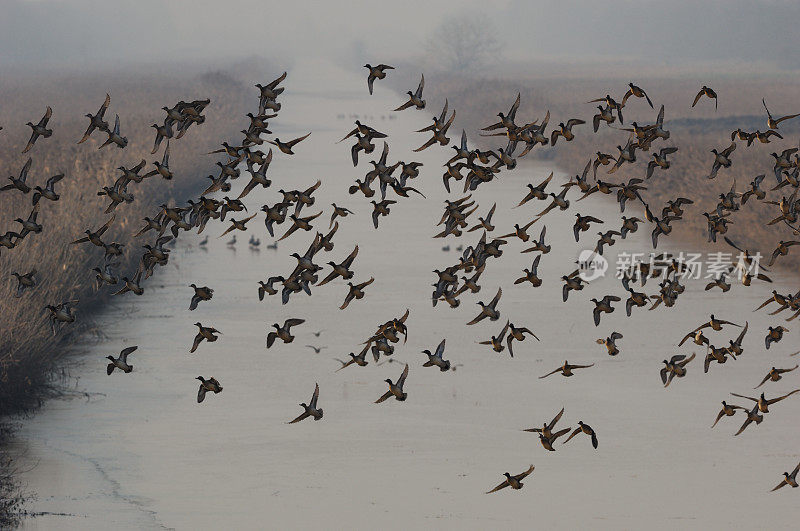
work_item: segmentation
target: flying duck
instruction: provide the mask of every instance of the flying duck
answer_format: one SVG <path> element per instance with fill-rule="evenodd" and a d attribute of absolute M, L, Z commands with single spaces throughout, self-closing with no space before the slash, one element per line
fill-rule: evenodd
<path fill-rule="evenodd" d="M 294 340 L 294 336 L 290 332 L 291 327 L 299 325 L 306 321 L 303 319 L 292 318 L 285 320 L 283 326 L 280 326 L 277 322 L 272 325 L 276 330 L 271 332 L 267 335 L 267 348 L 270 348 L 276 339 L 280 339 L 285 343 L 290 343 Z"/>
<path fill-rule="evenodd" d="M 52 107 L 47 106 L 45 114 L 38 123 L 34 125 L 31 121 L 26 124 L 33 130 L 31 136 L 27 144 L 22 153 L 26 153 L 32 148 L 36 141 L 40 136 L 46 138 L 51 137 L 53 130 L 46 127 L 52 115 Z"/>
<path fill-rule="evenodd" d="M 779 369 L 773 366 L 761 382 L 753 389 L 756 389 L 760 387 L 769 380 L 774 382 L 782 379 L 782 374 L 793 371 L 798 368 L 798 364 L 795 367 L 787 369 Z"/>
<path fill-rule="evenodd" d="M 76 143 L 80 144 L 84 142 L 88 139 L 95 129 L 105 132 L 109 132 L 109 124 L 103 119 L 106 111 L 110 104 L 110 98 L 109 94 L 106 94 L 105 100 L 95 115 L 87 114 L 85 116 L 90 119 L 90 123 L 82 138 Z"/>
<path fill-rule="evenodd" d="M 117 359 L 110 355 L 106 358 L 111 361 L 107 366 L 107 375 L 111 375 L 116 367 L 125 373 L 129 373 L 133 370 L 133 366 L 127 363 L 127 356 L 138 349 L 138 346 L 132 346 L 122 350 Z"/>
<path fill-rule="evenodd" d="M 394 69 L 394 67 L 384 64 L 380 64 L 373 66 L 369 64 L 366 64 L 363 66 L 369 70 L 369 74 L 367 80 L 370 95 L 374 94 L 373 93 L 373 84 L 376 79 L 381 80 L 385 78 L 386 74 L 385 70 Z"/>
<path fill-rule="evenodd" d="M 203 340 L 210 342 L 215 342 L 218 338 L 216 334 L 223 334 L 216 329 L 212 327 L 204 327 L 200 322 L 193 324 L 198 327 L 199 331 L 195 337 L 190 352 L 191 353 L 195 352 L 199 345 Z"/>
<path fill-rule="evenodd" d="M 18 178 L 11 176 L 9 178 L 11 184 L 0 187 L 0 192 L 15 189 L 27 194 L 31 191 L 31 187 L 26 182 L 29 171 L 32 163 L 30 156 L 21 170 Z M 38 202 L 38 200 L 34 200 L 34 204 Z"/>
<path fill-rule="evenodd" d="M 394 110 L 395 111 L 400 111 L 408 108 L 413 106 L 420 110 L 424 109 L 426 105 L 426 101 L 422 98 L 422 94 L 424 87 L 425 82 L 424 79 L 424 73 L 421 77 L 420 82 L 415 92 L 407 91 L 408 97 L 409 95 L 409 100 Z"/>
<path fill-rule="evenodd" d="M 287 423 L 290 424 L 297 423 L 309 417 L 313 417 L 315 421 L 322 419 L 323 415 L 323 408 L 317 408 L 317 403 L 319 395 L 319 386 L 317 382 L 311 399 L 310 404 L 300 403 L 299 405 L 304 408 L 304 412 L 293 420 Z"/>
<path fill-rule="evenodd" d="M 797 479 L 797 475 L 800 470 L 800 463 L 799 463 L 791 473 L 785 472 L 783 473 L 784 479 L 775 487 L 771 491 L 773 492 L 789 484 L 793 489 L 798 487 Z"/>
<path fill-rule="evenodd" d="M 503 474 L 507 479 L 488 492 L 487 494 L 495 492 L 509 486 L 514 490 L 518 490 L 522 488 L 523 484 L 522 480 L 534 471 L 534 465 L 530 465 L 529 469 L 519 474 L 512 476 L 507 472 Z"/>
<path fill-rule="evenodd" d="M 780 122 L 787 120 L 792 119 L 800 115 L 800 114 L 793 114 L 784 116 L 777 119 L 778 120 L 774 119 L 766 105 L 764 97 L 762 99 L 762 103 L 768 115 L 767 125 L 770 130 L 778 129 Z"/>
<path fill-rule="evenodd" d="M 339 308 L 342 310 L 346 309 L 351 301 L 355 298 L 357 300 L 362 299 L 365 295 L 363 289 L 367 286 L 374 282 L 374 277 L 371 277 L 369 280 L 358 284 L 353 284 L 352 282 L 348 282 L 349 290 L 342 305 Z"/>
<path fill-rule="evenodd" d="M 613 331 L 610 336 L 604 339 L 598 339 L 595 341 L 599 344 L 603 344 L 605 345 L 610 356 L 616 356 L 620 352 L 616 344 L 616 340 L 624 338 L 620 332 Z M 630 316 L 630 313 L 627 314 Z"/>
<path fill-rule="evenodd" d="M 394 383 L 389 379 L 384 380 L 389 386 L 389 390 L 374 402 L 376 403 L 380 403 L 393 396 L 399 401 L 405 401 L 407 398 L 407 393 L 402 390 L 409 371 L 409 367 L 407 363 L 402 373 L 396 383 Z"/>
<path fill-rule="evenodd" d="M 544 375 L 539 377 L 540 380 L 556 373 L 561 373 L 565 377 L 569 377 L 574 375 L 573 371 L 576 369 L 593 367 L 594 363 L 587 365 L 574 365 L 570 364 L 566 360 L 563 365 L 552 371 Z"/>
<path fill-rule="evenodd" d="M 718 100 L 716 92 L 711 88 L 704 85 L 696 95 L 692 104 L 692 107 L 694 107 L 702 96 L 706 96 L 711 99 L 714 99 L 715 103 L 715 111 L 717 110 Z"/>
<path fill-rule="evenodd" d="M 307 134 L 284 143 L 280 141 L 277 137 L 273 140 L 268 140 L 267 142 L 278 147 L 279 150 L 285 154 L 290 155 L 294 155 L 292 148 L 297 144 L 308 137 L 311 133 Z"/>
<path fill-rule="evenodd" d="M 17 279 L 18 283 L 17 289 L 15 295 L 16 299 L 17 298 L 21 297 L 24 292 L 28 289 L 35 287 L 37 283 L 34 277 L 37 273 L 35 268 L 29 272 L 23 275 L 16 272 L 12 272 L 11 275 Z"/>
<path fill-rule="evenodd" d="M 121 136 L 120 131 L 120 122 L 119 115 L 116 115 L 114 129 L 111 131 L 106 130 L 108 137 L 106 141 L 100 145 L 98 149 L 102 149 L 104 147 L 113 143 L 120 149 L 125 148 L 128 143 L 127 137 Z"/>
<path fill-rule="evenodd" d="M 189 285 L 194 289 L 194 294 L 191 299 L 189 310 L 192 311 L 196 309 L 200 301 L 206 301 L 210 300 L 213 296 L 214 290 L 206 286 L 202 287 L 198 287 L 193 283 Z"/>
<path fill-rule="evenodd" d="M 499 288 L 494 298 L 487 304 L 480 302 L 476 303 L 482 308 L 480 314 L 466 324 L 469 325 L 473 325 L 488 317 L 492 321 L 497 321 L 500 316 L 500 312 L 495 309 L 502 295 L 502 288 Z"/>
<path fill-rule="evenodd" d="M 197 396 L 197 403 L 201 403 L 204 399 L 207 392 L 212 392 L 215 394 L 220 393 L 223 389 L 222 387 L 216 379 L 212 377 L 207 380 L 201 376 L 195 378 L 200 381 L 200 384 Z"/>
<path fill-rule="evenodd" d="M 668 387 L 674 377 L 682 378 L 687 374 L 686 365 L 695 358 L 696 354 L 692 353 L 688 358 L 684 355 L 675 355 L 670 358 L 670 360 L 662 360 L 665 366 L 660 371 L 661 380 L 665 388 Z"/>
<path fill-rule="evenodd" d="M 738 408 L 747 412 L 747 409 L 741 406 L 734 405 L 728 404 L 723 399 L 722 404 L 722 408 L 718 414 L 714 422 L 710 428 L 714 428 L 719 421 L 723 416 L 733 416 Z"/>
<path fill-rule="evenodd" d="M 431 353 L 428 349 L 421 351 L 428 356 L 428 360 L 423 365 L 423 367 L 430 367 L 435 366 L 439 368 L 441 372 L 445 372 L 450 369 L 451 365 L 450 361 L 442 359 L 445 348 L 446 339 L 443 339 L 436 348 L 434 353 Z"/>
<path fill-rule="evenodd" d="M 598 449 L 598 440 L 595 431 L 589 425 L 579 421 L 579 427 L 574 430 L 570 435 L 564 442 L 564 445 L 572 439 L 572 438 L 580 433 L 583 433 L 589 436 L 591 440 L 593 448 Z"/>
<path fill-rule="evenodd" d="M 763 413 L 769 413 L 769 406 L 773 404 L 781 401 L 800 391 L 800 389 L 796 389 L 784 395 L 768 400 L 763 392 L 758 398 L 749 397 L 734 393 L 730 395 L 756 402 L 757 409 Z"/>

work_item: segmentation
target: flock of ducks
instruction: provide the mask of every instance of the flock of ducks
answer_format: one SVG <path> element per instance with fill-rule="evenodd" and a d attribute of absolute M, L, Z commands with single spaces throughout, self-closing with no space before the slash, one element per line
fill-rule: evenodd
<path fill-rule="evenodd" d="M 469 149 L 465 130 L 445 166 L 442 185 L 451 194 L 451 183 L 463 182 L 462 196 L 446 200 L 436 239 L 481 232 L 476 244 L 458 247 L 458 263 L 434 271 L 432 305 L 442 301 L 452 308 L 459 307 L 462 294 L 481 292 L 479 280 L 490 260 L 500 258 L 508 241 L 516 238 L 529 246 L 521 253 L 538 253 L 514 284 L 539 288 L 543 283 L 537 271 L 542 257 L 550 252 L 544 222 L 537 239 L 530 234 L 534 225 L 554 210 L 565 210 L 596 193 L 615 196 L 622 214 L 634 203 L 643 209 L 643 218 L 622 216 L 616 230 L 598 231 L 594 250 L 598 254 L 648 223 L 654 250 L 660 236 L 668 236 L 692 200 L 678 196 L 659 209 L 644 200 L 645 183 L 659 171 L 668 170 L 677 146 L 655 146 L 671 138 L 664 126 L 664 105 L 651 124 L 630 123 L 626 145 L 618 145 L 616 156 L 598 151 L 579 174 L 553 191 L 552 174 L 534 186 L 532 182 L 515 209 L 535 201 L 544 207 L 529 220 L 501 236 L 491 237 L 496 203 L 481 217 L 471 192 L 517 166 L 517 160 L 535 148 L 573 140 L 587 121 L 573 117 L 547 132 L 550 115 L 518 125 L 519 94 L 507 113 L 498 112 L 498 121 L 482 129 L 484 136 L 505 136 L 508 144 L 496 150 Z M 104 261 L 93 269 L 97 288 L 114 285 L 115 295 L 145 292 L 142 283 L 169 260 L 170 248 L 164 247 L 184 231 L 203 232 L 210 219 L 230 223 L 220 237 L 233 232 L 229 246 L 235 246 L 237 232 L 245 231 L 258 212 L 243 217 L 248 208 L 242 200 L 254 189 L 272 187 L 268 172 L 274 151 L 260 149 L 266 142 L 288 157 L 310 133 L 288 141 L 267 140 L 269 121 L 277 116 L 286 73 L 266 85 L 259 84 L 258 114 L 247 113 L 250 122 L 241 141 L 211 151 L 226 157 L 200 197 L 181 206 L 162 205 L 135 236 L 155 235 L 154 244 L 145 246 L 135 273 L 120 278 L 116 272 L 124 245 L 103 238 L 116 219 L 113 213 L 118 206 L 135 200 L 127 186 L 151 177 L 173 178 L 169 165 L 170 139 L 180 139 L 193 123 L 203 124 L 208 98 L 161 108 L 167 113 L 162 125 L 155 124 L 154 155 L 165 144 L 163 157 L 145 174 L 145 160 L 131 167 L 121 166 L 117 180 L 97 193 L 111 201 L 104 213 L 112 216 L 72 242 L 103 250 Z M 375 277 L 357 279 L 353 267 L 359 251 L 358 244 L 341 261 L 327 260 L 330 270 L 320 279 L 324 267 L 317 263 L 318 254 L 332 252 L 340 220 L 357 214 L 333 203 L 328 228 L 319 230 L 321 210 L 312 214 L 321 182 L 299 191 L 279 189 L 280 201 L 260 207 L 270 237 L 281 224 L 287 229 L 275 242 L 285 240 L 300 230 L 317 234 L 307 250 L 290 253 L 297 263 L 293 270 L 258 282 L 258 300 L 279 294 L 283 305 L 293 296 L 340 279 L 348 285 L 340 310 L 365 298 Z M 351 156 L 354 167 L 359 166 L 359 154 L 373 154 L 376 140 L 383 141 L 382 151 L 364 177 L 348 188 L 350 193 L 371 200 L 373 226 L 378 231 L 380 219 L 392 214 L 392 206 L 413 193 L 426 197 L 409 183 L 420 177 L 422 162 L 390 161 L 387 135 L 357 120 L 341 142 L 352 138 Z M 732 216 L 752 197 L 780 210 L 772 225 L 781 223 L 796 232 L 800 207 L 800 158 L 797 147 L 773 154 L 777 190 L 788 187 L 793 193 L 778 200 L 767 200 L 767 191 L 760 188 L 765 175 L 756 176 L 748 191 L 722 193 L 715 211 L 707 212 L 709 242 L 727 233 Z M 635 308 L 673 307 L 686 287 L 679 282 L 687 264 L 664 252 L 651 263 L 636 263 L 621 277 L 628 317 Z M 704 370 L 743 355 L 742 343 L 749 327 L 712 317 L 684 336 L 679 346 L 688 341 L 706 349 Z M 31 158 L 1 191 L 34 192 L 30 217 L 16 220 L 21 229 L 0 236 L 0 246 L 11 250 L 26 236 L 43 231 L 37 217 L 40 199 L 59 200 L 55 187 L 65 175 L 51 176 L 43 187 L 27 185 Z M 512 344 L 537 335 L 527 327 L 501 320 L 503 290 L 499 286 L 491 299 L 477 302 L 478 314 L 465 324 L 502 323 L 499 333 L 479 343 L 514 356 Z M 407 340 L 407 312 L 378 326 L 358 354 L 351 352 L 338 370 L 369 365 L 368 352 L 376 363 L 392 355 L 401 336 Z M 731 166 L 737 139 L 751 145 L 755 139 L 767 144 L 781 122 L 799 115 L 775 118 L 768 112 L 768 133 L 734 131 L 730 147 L 713 151 L 709 180 Z M 624 123 L 622 111 L 631 98 L 644 99 L 653 110 L 654 104 L 644 90 L 632 83 L 618 103 L 610 94 L 587 103 L 600 103 L 591 123 L 595 133 L 602 124 Z M 723 402 L 713 426 L 742 409 L 746 418 L 736 435 L 764 420 L 770 406 L 800 392 L 796 390 L 773 398 L 731 395 L 754 403 L 751 408 Z M 549 422 L 523 431 L 538 433 L 543 448 L 556 452 L 555 441 L 568 434 L 562 445 L 583 433 L 597 450 L 599 440 L 594 429 L 582 421 L 554 432 L 564 408 Z M 746 287 L 756 280 L 771 282 L 768 276 L 752 270 L 757 258 L 725 236 L 724 241 L 742 252 L 746 263 L 732 263 L 707 289 L 730 290 L 727 278 L 736 271 Z M 79 145 L 99 130 L 108 136 L 102 147 L 112 144 L 123 150 L 129 142 L 121 134 L 118 114 L 113 129 L 103 119 L 112 99 L 107 95 L 97 114 L 87 114 L 90 123 Z M 445 106 L 421 132 L 431 135 L 415 152 L 450 144 L 448 133 L 457 113 Z M 659 374 L 664 388 L 686 375 L 694 354 L 676 354 L 664 362 Z M 596 174 L 602 165 L 610 175 L 637 160 L 637 153 L 650 159 L 644 176 L 612 184 Z M 306 323 L 302 318 L 287 318 L 266 335 L 266 348 L 295 341 L 294 328 Z M 46 306 L 53 333 L 75 320 L 75 299 Z M 777 302 L 775 314 L 789 310 L 789 322 L 800 316 L 800 293 L 781 294 L 776 291 L 756 311 Z M 460 366 L 445 358 L 446 338 L 432 350 L 422 350 L 427 359 L 421 366 L 445 372 Z M 407 363 L 396 381 L 386 378 L 387 391 L 374 402 L 406 401 Z M 613 294 L 591 299 L 593 320 L 598 327 L 603 314 L 613 313 L 624 298 Z M 576 212 L 573 232 L 576 242 L 608 221 Z M 300 403 L 304 411 L 288 423 L 323 419 L 317 383 L 309 403 Z M 133 371 L 128 359 L 139 347 L 131 346 L 108 358 L 107 373 Z M 34 126 L 25 153 L 53 133 L 47 126 L 53 111 L 49 106 L 43 118 Z M 223 332 L 196 321 L 197 331 L 189 352 L 194 352 L 205 342 L 214 343 Z M 418 86 L 395 111 L 426 109 L 423 75 Z M 577 270 L 563 274 L 563 302 L 587 285 Z M 713 345 L 704 331 L 720 332 L 728 327 L 741 328 L 739 336 L 721 348 Z M 214 288 L 192 284 L 188 312 L 213 298 Z M 199 376 L 198 403 L 224 389 L 216 378 Z M 509 474 L 489 494 L 508 487 L 517 490 L 534 470 L 533 464 L 521 474 Z M 24 274 L 12 272 L 18 283 L 17 298 L 37 286 L 36 269 Z M 559 373 L 566 378 L 596 365 L 565 362 L 539 379 Z M 369 94 L 373 93 L 375 81 L 384 79 L 393 66 L 367 64 Z M 250 178 L 237 198 L 211 196 L 231 191 L 231 181 L 240 178 L 242 162 Z M 598 341 L 610 356 L 619 356 L 622 333 L 616 331 Z M 770 325 L 765 338 L 765 348 L 780 342 L 788 328 Z M 637 291 L 634 284 L 662 276 L 657 295 Z M 798 368 L 771 368 L 756 389 Z M 781 240 L 771 257 L 770 265 L 800 242 Z M 705 85 L 694 98 L 692 108 L 705 96 L 718 102 L 717 93 Z M 774 490 L 797 485 L 798 465 Z M 251 236 L 249 245 L 256 249 L 261 242 Z M 581 197 L 567 197 L 576 188 Z M 325 347 L 307 346 L 318 353 Z"/>

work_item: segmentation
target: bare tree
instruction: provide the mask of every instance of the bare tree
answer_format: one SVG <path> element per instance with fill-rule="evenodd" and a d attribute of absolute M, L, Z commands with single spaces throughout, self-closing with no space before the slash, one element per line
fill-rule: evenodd
<path fill-rule="evenodd" d="M 426 46 L 430 60 L 436 65 L 454 72 L 465 73 L 475 72 L 488 64 L 491 59 L 496 59 L 502 49 L 502 44 L 494 37 L 495 31 L 494 26 L 490 20 L 477 14 L 464 14 L 453 17 L 449 17 L 444 20 L 427 39 Z"/>

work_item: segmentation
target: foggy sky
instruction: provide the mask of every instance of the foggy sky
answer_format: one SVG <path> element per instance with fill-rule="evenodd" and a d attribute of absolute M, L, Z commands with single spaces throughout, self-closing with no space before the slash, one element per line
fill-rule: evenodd
<path fill-rule="evenodd" d="M 422 1 L 281 2 L 189 0 L 120 2 L 92 0 L 3 0 L 0 4 L 0 66 L 26 66 L 34 69 L 88 67 L 189 60 L 195 63 L 258 56 L 285 61 L 304 56 L 322 56 L 348 60 L 369 58 L 376 62 L 415 58 L 425 53 L 424 39 L 448 16 L 472 12 L 486 20 L 504 46 L 504 56 L 510 60 L 621 58 L 672 64 L 719 59 L 750 62 L 774 61 L 797 69 L 800 32 L 796 32 L 800 3 L 781 0 L 767 1 L 740 0 L 701 2 L 637 0 L 534 2 L 523 0 L 442 2 Z"/>

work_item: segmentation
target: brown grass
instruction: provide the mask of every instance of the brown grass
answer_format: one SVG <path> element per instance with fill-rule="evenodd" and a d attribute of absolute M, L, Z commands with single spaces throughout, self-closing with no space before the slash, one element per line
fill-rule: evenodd
<path fill-rule="evenodd" d="M 109 200 L 95 194 L 103 185 L 112 185 L 119 174 L 117 166 L 131 167 L 144 158 L 149 164 L 162 158 L 165 143 L 155 155 L 150 154 L 156 132 L 149 125 L 162 122 L 165 114 L 159 107 L 174 105 L 177 101 L 210 98 L 205 124 L 193 125 L 184 137 L 172 140 L 170 166 L 176 178 L 168 182 L 157 176 L 128 186 L 136 201 L 116 207 L 116 220 L 103 239 L 126 244 L 120 276 L 133 272 L 143 245 L 152 238 L 146 235 L 133 242 L 132 235 L 142 226 L 141 217 L 158 213 L 158 204 L 180 199 L 205 187 L 216 157 L 204 154 L 224 140 L 238 137 L 249 121 L 243 114 L 257 105 L 258 90 L 228 70 L 213 70 L 203 73 L 135 73 L 31 76 L 3 78 L 0 84 L 5 103 L 0 113 L 0 164 L 7 175 L 17 175 L 29 156 L 33 159 L 28 184 L 41 184 L 54 173 L 65 173 L 65 178 L 55 185 L 61 200 L 53 202 L 42 199 L 39 221 L 44 227 L 41 234 L 28 234 L 15 249 L 0 251 L 0 310 L 5 317 L 0 342 L 0 416 L 38 406 L 56 368 L 62 367 L 73 338 L 90 324 L 89 314 L 110 295 L 107 287 L 95 293 L 93 267 L 103 265 L 103 250 L 88 244 L 70 245 L 84 230 L 99 227 L 109 216 L 102 214 Z M 89 120 L 82 115 L 96 112 L 108 91 L 112 101 L 105 118 L 113 124 L 115 113 L 121 117 L 121 133 L 130 140 L 125 150 L 110 146 L 97 150 L 105 135 L 98 131 L 86 142 L 77 146 Z M 30 210 L 32 195 L 13 190 L 0 194 L 0 233 L 20 228 L 13 218 L 26 218 Z M 44 306 L 79 298 L 78 322 L 65 326 L 55 338 L 50 330 Z M 54 109 L 49 126 L 55 133 L 49 138 L 40 138 L 29 153 L 21 154 L 31 132 L 24 122 L 37 122 L 48 104 Z M 16 282 L 11 272 L 26 273 L 35 267 L 39 285 L 15 299 Z"/>

